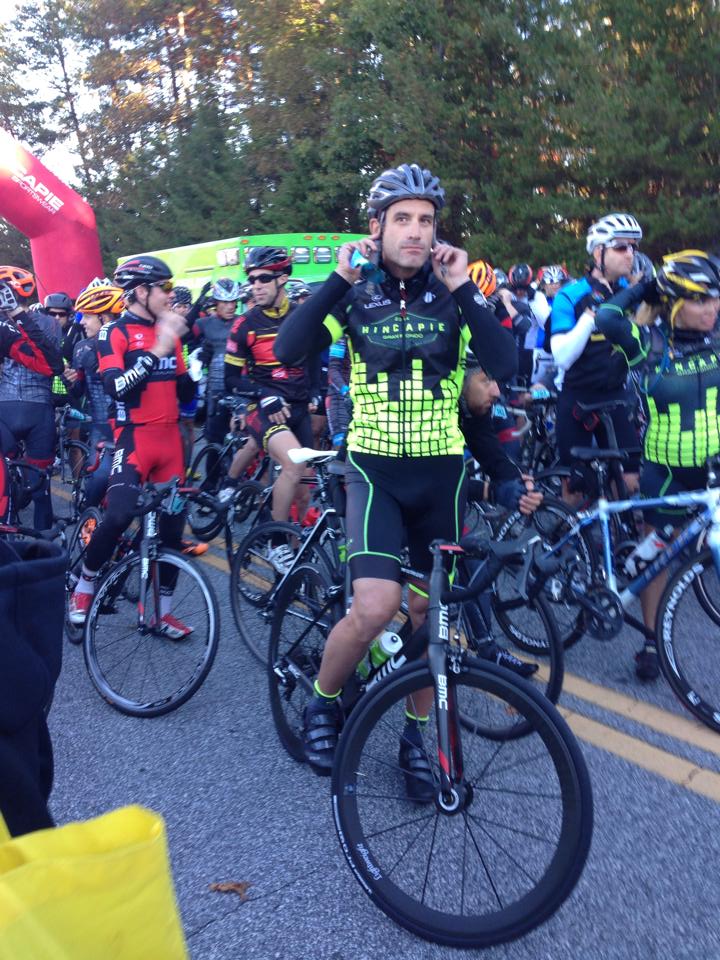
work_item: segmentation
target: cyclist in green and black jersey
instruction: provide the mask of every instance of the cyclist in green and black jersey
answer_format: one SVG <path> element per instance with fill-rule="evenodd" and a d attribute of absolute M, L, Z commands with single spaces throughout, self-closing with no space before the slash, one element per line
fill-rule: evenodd
<path fill-rule="evenodd" d="M 464 505 L 463 437 L 458 425 L 458 406 L 467 343 L 494 378 L 507 379 L 515 373 L 517 359 L 511 334 L 503 330 L 467 273 L 467 253 L 436 240 L 436 216 L 444 204 L 444 192 L 436 176 L 414 164 L 404 164 L 375 178 L 368 199 L 371 237 L 341 246 L 336 270 L 319 290 L 284 322 L 274 346 L 279 360 L 295 365 L 309 352 L 319 352 L 345 334 L 352 361 L 350 388 L 354 415 L 347 435 L 347 513 L 348 555 L 355 594 L 350 612 L 331 632 L 306 718 L 305 756 L 318 773 L 330 773 L 341 720 L 338 700 L 342 686 L 374 638 L 400 607 L 400 555 L 406 538 L 413 568 L 425 573 L 430 567 L 429 543 L 436 538 L 457 539 Z M 433 693 L 425 704 L 416 703 L 401 741 L 400 760 L 410 798 L 425 803 L 433 797 L 432 778 L 419 737 Z M 423 621 L 427 602 L 420 586 L 410 594 L 410 614 L 415 628 Z M 353 259 L 356 251 L 376 262 L 383 275 L 364 281 Z"/>
<path fill-rule="evenodd" d="M 666 256 L 656 279 L 638 284 L 615 295 L 598 310 L 594 323 L 604 336 L 623 351 L 630 368 L 640 372 L 640 391 L 647 421 L 640 486 L 643 496 L 654 497 L 703 488 L 706 484 L 706 459 L 720 453 L 720 339 L 716 325 L 720 306 L 720 262 L 702 251 L 688 250 Z M 665 585 L 666 574 L 659 575 L 640 596 L 646 625 L 654 629 L 659 600 Z M 659 673 L 656 649 L 648 643 L 636 656 L 636 672 L 641 679 L 655 679 Z M 647 513 L 648 531 L 682 524 L 683 511 L 660 509 Z M 643 326 L 631 322 L 625 314 L 633 312 L 644 302 L 656 305 L 662 322 Z"/>

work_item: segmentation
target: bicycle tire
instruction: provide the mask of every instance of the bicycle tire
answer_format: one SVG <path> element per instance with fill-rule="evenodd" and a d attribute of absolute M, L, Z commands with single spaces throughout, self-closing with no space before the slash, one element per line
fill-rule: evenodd
<path fill-rule="evenodd" d="M 496 618 L 507 639 L 526 652 L 540 654 L 544 648 L 544 637 L 534 635 L 517 617 L 512 615 L 515 610 L 522 611 L 523 605 L 517 594 L 511 567 L 506 567 L 499 575 L 494 585 Z M 563 600 L 563 580 L 571 574 L 565 563 L 557 574 L 547 580 L 542 594 L 550 603 L 561 642 L 566 650 L 573 646 L 585 633 L 585 618 L 577 605 Z M 531 523 L 543 538 L 543 542 L 547 548 L 557 543 L 575 523 L 575 513 L 561 501 L 548 496 L 532 516 Z M 596 548 L 591 536 L 582 529 L 570 542 L 574 548 L 583 582 L 592 583 L 599 562 Z M 517 512 L 507 519 L 497 532 L 497 540 L 502 541 L 512 540 L 517 534 L 517 528 L 525 529 L 525 519 Z"/>
<path fill-rule="evenodd" d="M 138 554 L 132 554 L 113 566 L 99 584 L 86 621 L 83 650 L 88 673 L 99 694 L 117 711 L 131 716 L 149 718 L 164 715 L 180 707 L 196 693 L 209 673 L 217 651 L 220 633 L 218 604 L 212 586 L 203 574 L 184 555 L 162 547 L 150 564 L 152 577 L 159 576 L 159 564 L 172 565 L 185 575 L 181 589 L 176 582 L 173 594 L 174 614 L 194 625 L 194 633 L 185 640 L 171 640 L 154 633 L 151 627 L 140 633 L 137 624 L 138 589 L 142 559 Z M 158 600 L 153 589 L 148 589 L 145 614 L 148 624 L 156 613 Z M 145 693 L 149 673 L 157 681 L 159 689 L 153 694 Z M 118 611 L 118 606 L 124 599 L 126 607 Z M 189 663 L 197 650 L 196 664 Z M 138 662 L 144 654 L 145 663 Z"/>
<path fill-rule="evenodd" d="M 457 815 L 444 815 L 438 803 L 411 809 L 401 783 L 401 772 L 394 759 L 405 720 L 406 699 L 432 684 L 426 662 L 409 664 L 372 688 L 354 708 L 340 738 L 332 776 L 333 808 L 337 832 L 346 859 L 365 892 L 385 914 L 412 933 L 433 942 L 468 948 L 486 947 L 521 937 L 554 914 L 574 889 L 589 853 L 593 821 L 593 799 L 588 771 L 577 742 L 559 712 L 533 688 L 499 668 L 470 659 L 446 673 L 451 697 L 469 710 L 475 699 L 490 697 L 522 715 L 533 729 L 530 736 L 499 743 L 460 729 L 450 731 L 463 743 L 465 804 Z M 439 770 L 433 714 L 422 736 L 432 770 Z M 462 880 L 459 895 L 451 888 L 458 869 Z M 510 883 L 520 879 L 520 889 L 511 901 Z M 513 841 L 519 846 L 514 855 L 505 848 Z M 433 854 L 437 843 L 440 854 L 433 870 Z M 427 863 L 418 862 L 427 847 Z M 475 875 L 466 883 L 468 866 Z"/>
<path fill-rule="evenodd" d="M 546 597 L 539 595 L 530 602 L 524 605 L 527 614 L 533 618 L 534 631 L 536 635 L 543 634 L 542 661 L 535 660 L 539 668 L 537 672 L 529 681 L 550 702 L 557 703 L 561 694 L 564 677 L 564 650 L 557 627 L 553 610 Z M 484 724 L 477 715 L 469 723 L 461 712 L 460 721 L 467 727 L 471 727 L 490 739 L 499 740 L 511 739 L 525 736 L 532 729 L 515 715 L 511 715 L 504 720 L 498 714 L 496 709 L 491 709 Z M 519 644 L 515 644 L 516 648 L 509 647 L 511 654 L 525 660 L 529 658 L 521 654 L 528 652 Z M 468 647 L 482 659 L 482 651 L 478 651 L 473 638 L 468 637 Z M 496 609 L 498 603 L 497 598 L 493 597 L 492 607 L 495 619 L 499 619 Z M 503 646 L 508 647 L 508 638 L 505 636 Z M 540 651 L 536 648 L 532 653 L 537 657 Z"/>
<path fill-rule="evenodd" d="M 190 473 L 191 478 L 199 478 L 200 488 L 205 492 L 216 494 L 221 487 L 222 481 L 227 474 L 231 459 L 227 453 L 223 454 L 224 447 L 217 443 L 208 443 L 198 452 L 191 464 Z M 209 475 L 207 469 L 207 458 L 211 452 L 215 452 L 218 458 L 215 466 Z"/>
<path fill-rule="evenodd" d="M 720 628 L 712 617 L 708 617 L 693 585 L 700 576 L 705 579 L 705 590 L 713 581 L 716 603 L 720 601 L 720 579 L 716 571 L 711 551 L 707 549 L 698 555 L 687 560 L 669 579 L 660 601 L 656 625 L 656 642 L 660 667 L 671 688 L 686 709 L 705 725 L 720 733 L 720 660 L 716 654 L 720 640 Z"/>
<path fill-rule="evenodd" d="M 289 522 L 272 521 L 255 526 L 243 540 L 234 554 L 230 571 L 229 588 L 232 612 L 239 635 L 250 651 L 260 663 L 267 664 L 271 629 L 271 612 L 268 605 L 284 575 L 274 569 L 267 558 L 268 547 L 285 542 L 294 552 L 302 536 L 300 529 Z M 331 578 L 331 565 L 325 553 L 319 546 L 314 546 L 303 559 L 321 568 Z"/>
<path fill-rule="evenodd" d="M 84 625 L 76 625 L 71 623 L 69 619 L 69 600 L 81 574 L 82 564 L 86 549 L 93 532 L 102 519 L 102 511 L 97 507 L 87 507 L 78 519 L 77 523 L 68 543 L 68 561 L 65 577 L 65 606 L 64 627 L 67 640 L 76 645 L 80 645 L 83 639 Z"/>
<path fill-rule="evenodd" d="M 693 586 L 699 601 L 705 612 L 715 623 L 720 626 L 720 597 L 713 597 L 712 590 L 707 588 L 701 574 L 693 582 Z M 700 534 L 696 542 L 691 549 L 698 554 L 702 552 L 706 547 L 706 539 L 709 528 L 705 528 Z"/>
<path fill-rule="evenodd" d="M 313 694 L 313 684 L 319 670 L 326 639 L 330 631 L 342 614 L 341 603 L 329 596 L 332 583 L 325 572 L 308 564 L 300 564 L 292 573 L 283 586 L 274 605 L 267 666 L 270 704 L 276 731 L 281 745 L 296 762 L 304 762 L 302 735 L 304 709 Z"/>

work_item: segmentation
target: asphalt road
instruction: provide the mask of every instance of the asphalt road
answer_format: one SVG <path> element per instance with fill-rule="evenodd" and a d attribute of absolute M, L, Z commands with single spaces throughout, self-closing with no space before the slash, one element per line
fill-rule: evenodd
<path fill-rule="evenodd" d="M 222 639 L 216 662 L 202 689 L 187 704 L 169 716 L 148 720 L 125 718 L 99 699 L 86 674 L 81 649 L 66 644 L 63 669 L 50 719 L 57 765 L 52 810 L 59 823 L 93 816 L 125 804 L 140 803 L 160 812 L 166 818 L 174 878 L 188 944 L 193 960 L 309 960 L 363 960 L 381 956 L 422 960 L 478 955 L 425 942 L 399 928 L 372 905 L 346 866 L 332 823 L 328 783 L 287 758 L 277 742 L 269 710 L 264 671 L 237 638 L 229 606 L 224 562 L 218 553 L 202 565 L 214 584 L 221 605 Z M 595 798 L 595 828 L 589 862 L 572 896 L 551 920 L 521 940 L 485 951 L 487 958 L 570 960 L 720 958 L 720 871 L 720 736 L 700 726 L 683 710 L 663 682 L 640 687 L 634 678 L 632 656 L 637 640 L 627 631 L 609 644 L 585 638 L 566 655 L 567 678 L 560 704 L 579 737 L 590 770 Z M 216 881 L 249 882 L 248 900 L 208 889 Z"/>

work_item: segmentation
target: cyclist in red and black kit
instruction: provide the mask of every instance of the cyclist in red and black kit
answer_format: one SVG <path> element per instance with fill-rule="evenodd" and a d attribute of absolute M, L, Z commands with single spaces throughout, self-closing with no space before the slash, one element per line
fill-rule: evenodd
<path fill-rule="evenodd" d="M 48 378 L 62 372 L 64 366 L 59 345 L 40 324 L 36 313 L 26 313 L 23 307 L 19 305 L 18 298 L 30 297 L 35 289 L 34 276 L 24 269 L 10 266 L 0 266 L 0 362 L 9 359 L 34 372 Z M 9 483 L 4 459 L 0 455 L 0 521 L 6 520 L 11 510 Z M 15 437 L 10 427 L 0 420 L 0 454 L 11 454 L 15 447 Z M 30 459 L 35 450 L 26 442 L 26 459 Z M 8 409 L 15 409 L 18 404 L 9 404 Z"/>
<path fill-rule="evenodd" d="M 311 419 L 311 376 L 307 365 L 293 366 L 279 362 L 274 352 L 274 342 L 282 324 L 295 308 L 284 291 L 292 270 L 291 262 L 284 248 L 258 247 L 251 250 L 245 262 L 245 270 L 253 290 L 256 305 L 236 320 L 228 339 L 225 360 L 225 381 L 228 389 L 257 390 L 261 395 L 258 406 L 247 416 L 247 430 L 281 467 L 282 471 L 274 486 L 272 514 L 275 520 L 287 520 L 304 468 L 291 462 L 288 457 L 288 451 L 299 446 L 314 446 Z M 284 569 L 293 559 L 289 549 L 285 543 L 279 545 L 269 558 L 277 569 Z"/>
<path fill-rule="evenodd" d="M 97 573 L 110 558 L 119 538 L 132 519 L 142 484 L 146 481 L 165 482 L 184 473 L 178 402 L 188 402 L 194 394 L 195 386 L 186 371 L 180 340 L 186 329 L 184 318 L 168 309 L 169 294 L 172 289 L 171 272 L 164 262 L 152 256 L 139 256 L 126 261 L 115 271 L 114 284 L 125 291 L 126 311 L 115 321 L 102 328 L 98 336 L 99 371 L 106 391 L 112 399 L 111 416 L 114 421 L 115 450 L 108 487 L 106 512 L 88 547 L 82 575 L 70 600 L 69 615 L 72 623 L 83 624 L 91 604 Z M 193 631 L 170 614 L 173 583 L 163 582 L 162 587 L 160 623 L 155 625 L 156 630 L 171 639 L 180 640 Z M 169 546 L 180 549 L 185 516 L 181 514 L 163 514 L 160 526 L 161 539 Z"/>

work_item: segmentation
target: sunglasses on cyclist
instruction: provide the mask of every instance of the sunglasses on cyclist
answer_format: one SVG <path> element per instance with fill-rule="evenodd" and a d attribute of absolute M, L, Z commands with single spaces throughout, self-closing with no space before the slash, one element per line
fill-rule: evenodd
<path fill-rule="evenodd" d="M 57 310 L 47 310 L 48 314 L 51 316 L 61 318 L 70 316 L 67 311 Z"/>
<path fill-rule="evenodd" d="M 248 276 L 248 281 L 252 286 L 255 282 L 259 282 L 262 284 L 267 284 L 272 281 L 277 279 L 277 274 L 265 273 L 263 274 L 259 274 L 252 276 Z"/>
<path fill-rule="evenodd" d="M 157 281 L 148 285 L 152 287 L 156 287 L 160 289 L 164 292 L 169 293 L 172 291 L 174 286 L 173 281 L 168 280 L 166 281 Z"/>
<path fill-rule="evenodd" d="M 630 250 L 634 252 L 638 250 L 638 244 L 630 241 L 618 240 L 620 241 L 612 241 L 607 245 L 612 249 L 622 253 Z"/>

